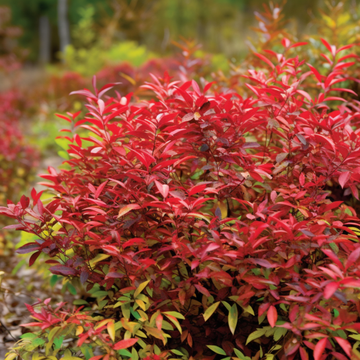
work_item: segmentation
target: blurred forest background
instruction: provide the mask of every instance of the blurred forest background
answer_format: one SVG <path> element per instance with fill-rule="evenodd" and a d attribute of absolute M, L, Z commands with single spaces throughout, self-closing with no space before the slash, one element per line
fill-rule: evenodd
<path fill-rule="evenodd" d="M 263 0 L 74 0 L 0 0 L 0 5 L 9 6 L 12 14 L 12 24 L 22 30 L 18 45 L 28 50 L 27 61 L 31 63 L 59 61 L 60 56 L 59 52 L 64 50 L 66 46 L 71 44 L 75 49 L 83 48 L 88 49 L 101 39 L 103 49 L 109 49 L 114 42 L 133 41 L 158 54 L 167 54 L 172 51 L 171 40 L 178 40 L 180 36 L 195 39 L 209 52 L 222 53 L 229 57 L 238 57 L 246 50 L 245 39 L 250 35 L 249 28 L 254 22 L 254 12 L 262 9 Z M 287 25 L 302 33 L 313 16 L 313 12 L 318 6 L 319 0 L 309 0 L 297 1 L 291 0 L 284 6 L 284 14 L 293 20 Z"/>

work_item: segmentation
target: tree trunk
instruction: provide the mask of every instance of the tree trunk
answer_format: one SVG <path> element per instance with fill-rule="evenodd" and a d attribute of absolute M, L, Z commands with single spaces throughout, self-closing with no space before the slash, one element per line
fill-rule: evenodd
<path fill-rule="evenodd" d="M 68 19 L 68 7 L 67 0 L 58 0 L 58 30 L 60 42 L 60 51 L 64 53 L 66 46 L 70 44 L 69 24 Z"/>
<path fill-rule="evenodd" d="M 40 17 L 39 26 L 40 47 L 39 52 L 39 59 L 40 63 L 46 63 L 50 62 L 51 47 L 50 26 L 49 20 L 48 16 L 44 15 Z"/>

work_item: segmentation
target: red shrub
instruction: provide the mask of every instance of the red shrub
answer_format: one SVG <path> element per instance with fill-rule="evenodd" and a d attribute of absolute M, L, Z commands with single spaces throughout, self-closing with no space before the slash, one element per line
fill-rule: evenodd
<path fill-rule="evenodd" d="M 330 355 L 337 359 L 360 358 L 355 342 L 359 335 L 360 287 L 360 248 L 357 235 L 360 219 L 354 208 L 341 201 L 332 201 L 331 192 L 338 183 L 342 194 L 358 199 L 360 159 L 359 113 L 337 96 L 345 67 L 337 65 L 343 50 L 328 46 L 334 65 L 325 77 L 296 57 L 287 57 L 287 50 L 294 46 L 284 39 L 284 52 L 269 59 L 262 54 L 256 55 L 268 66 L 265 71 L 249 70 L 243 97 L 231 90 L 211 92 L 209 83 L 202 90 L 195 81 L 178 82 L 166 76 L 142 87 L 156 93 L 157 99 L 132 104 L 129 97 L 105 98 L 106 88 L 73 92 L 87 98 L 88 116 L 77 120 L 77 114 L 61 117 L 71 123 L 69 171 L 50 169 L 43 184 L 54 191 L 54 198 L 45 207 L 34 190 L 31 200 L 25 197 L 16 205 L 0 208 L 0 213 L 18 221 L 14 228 L 38 235 L 40 239 L 21 248 L 20 253 L 34 252 L 30 259 L 32 264 L 42 252 L 50 256 L 51 271 L 55 274 L 80 279 L 91 293 L 88 310 L 102 315 L 88 322 L 80 314 L 73 316 L 62 310 L 62 317 L 49 307 L 30 326 L 41 326 L 43 336 L 51 342 L 56 334 L 79 339 L 71 349 L 83 352 L 101 348 L 102 354 L 91 359 L 138 358 L 155 359 L 175 355 L 188 359 L 214 359 L 214 354 L 245 359 L 253 358 L 308 359 L 310 353 L 318 360 Z M 80 127 L 90 130 L 95 136 L 87 138 L 93 145 L 86 148 L 76 131 Z M 81 323 L 79 331 L 68 325 Z M 47 355 L 54 351 L 50 344 L 47 348 Z"/>

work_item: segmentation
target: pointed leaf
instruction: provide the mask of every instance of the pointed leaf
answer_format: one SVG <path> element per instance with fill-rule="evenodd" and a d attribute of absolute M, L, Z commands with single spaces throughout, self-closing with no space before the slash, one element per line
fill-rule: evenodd
<path fill-rule="evenodd" d="M 119 350 L 128 348 L 136 344 L 139 339 L 135 338 L 130 339 L 122 340 L 115 344 L 113 348 L 115 350 Z"/>
<path fill-rule="evenodd" d="M 145 288 L 149 283 L 151 281 L 149 280 L 147 281 L 146 281 L 142 283 L 139 285 L 134 293 L 134 298 L 138 298 L 137 297 Z"/>
<path fill-rule="evenodd" d="M 268 310 L 267 313 L 267 318 L 271 327 L 273 328 L 275 326 L 277 319 L 278 315 L 275 306 L 271 305 Z"/>
<path fill-rule="evenodd" d="M 230 312 L 229 310 L 228 319 L 229 327 L 232 334 L 234 335 L 238 320 L 238 309 L 236 304 L 234 303 L 232 306 Z"/>
<path fill-rule="evenodd" d="M 326 345 L 327 340 L 326 336 L 325 338 L 320 339 L 317 343 L 314 350 L 313 357 L 314 355 L 314 360 L 320 360 L 322 356 L 324 353 Z"/>
<path fill-rule="evenodd" d="M 222 355 L 226 355 L 226 352 L 224 350 L 217 346 L 213 345 L 207 345 L 208 348 L 217 354 Z"/>
<path fill-rule="evenodd" d="M 131 204 L 127 205 L 125 207 L 121 208 L 118 214 L 118 218 L 121 218 L 119 217 L 123 216 L 129 212 L 133 210 L 140 209 L 141 207 L 137 204 Z"/>
<path fill-rule="evenodd" d="M 213 304 L 208 308 L 206 310 L 203 315 L 205 321 L 206 321 L 210 318 L 217 308 L 219 306 L 220 302 L 219 300 L 218 302 L 217 302 Z"/>

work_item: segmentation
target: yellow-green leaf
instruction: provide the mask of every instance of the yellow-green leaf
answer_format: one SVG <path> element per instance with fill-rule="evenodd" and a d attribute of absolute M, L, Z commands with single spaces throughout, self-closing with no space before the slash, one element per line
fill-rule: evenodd
<path fill-rule="evenodd" d="M 140 209 L 140 206 L 137 204 L 130 204 L 128 205 L 127 205 L 120 209 L 119 213 L 118 214 L 118 218 L 125 215 L 126 214 L 132 210 L 136 209 Z"/>
<path fill-rule="evenodd" d="M 222 355 L 226 355 L 226 352 L 224 350 L 217 346 L 213 345 L 207 345 L 208 348 L 217 354 Z"/>
<path fill-rule="evenodd" d="M 9 353 L 5 359 L 6 360 L 12 360 L 16 358 L 17 356 L 17 354 L 15 353 L 10 353 L 10 355 Z"/>
<path fill-rule="evenodd" d="M 48 341 L 52 341 L 54 338 L 56 334 L 61 328 L 62 327 L 56 326 L 58 327 L 54 327 L 49 333 L 48 337 Z"/>
<path fill-rule="evenodd" d="M 190 216 L 202 219 L 210 223 L 210 222 L 209 218 L 202 214 L 198 213 L 188 213 L 187 216 Z"/>
<path fill-rule="evenodd" d="M 137 299 L 136 301 L 135 299 L 136 304 L 143 310 L 146 311 L 146 307 L 145 303 L 141 300 Z"/>
<path fill-rule="evenodd" d="M 226 200 L 221 201 L 223 202 L 219 201 L 217 203 L 217 207 L 220 209 L 221 213 L 221 218 L 222 220 L 226 218 L 227 218 L 228 213 L 228 209 L 227 202 Z"/>
<path fill-rule="evenodd" d="M 165 315 L 176 327 L 180 333 L 181 335 L 182 333 L 182 329 L 178 321 L 175 317 L 171 316 L 172 315 L 165 314 Z"/>
<path fill-rule="evenodd" d="M 114 321 L 110 321 L 107 325 L 107 330 L 109 335 L 113 342 L 115 341 L 115 326 Z"/>
<path fill-rule="evenodd" d="M 103 254 L 98 254 L 96 257 L 89 261 L 89 263 L 91 267 L 92 269 L 96 263 L 101 261 L 109 257 L 111 255 Z"/>
<path fill-rule="evenodd" d="M 173 311 L 168 311 L 164 312 L 161 312 L 166 315 L 170 315 L 178 319 L 180 319 L 184 320 L 185 318 L 181 313 Z"/>
<path fill-rule="evenodd" d="M 228 322 L 231 333 L 234 335 L 238 320 L 238 312 L 237 305 L 234 303 L 231 308 L 228 315 Z"/>
<path fill-rule="evenodd" d="M 132 350 L 131 359 L 134 360 L 138 360 L 139 358 L 138 354 L 135 348 L 133 346 Z"/>
<path fill-rule="evenodd" d="M 143 291 L 150 281 L 149 279 L 148 281 L 146 281 L 140 284 L 134 293 L 134 298 L 136 299 L 139 294 Z"/>
<path fill-rule="evenodd" d="M 246 345 L 250 342 L 254 340 L 259 338 L 265 334 L 267 330 L 265 329 L 257 329 L 257 330 L 251 333 L 247 339 L 246 344 Z"/>
<path fill-rule="evenodd" d="M 33 353 L 32 360 L 42 360 L 47 358 L 41 354 L 37 353 L 35 353 L 34 355 Z"/>
<path fill-rule="evenodd" d="M 76 336 L 77 336 L 83 333 L 84 332 L 84 328 L 83 327 L 79 325 L 78 327 L 77 325 L 76 332 Z"/>
<path fill-rule="evenodd" d="M 137 311 L 141 317 L 139 320 L 141 321 L 145 321 L 148 320 L 148 316 L 145 312 L 141 310 L 137 310 Z"/>
<path fill-rule="evenodd" d="M 107 324 L 111 321 L 113 320 L 111 319 L 107 319 L 103 320 L 97 323 L 94 328 L 96 330 L 101 327 Z"/>
<path fill-rule="evenodd" d="M 244 306 L 240 305 L 244 311 L 249 313 L 254 316 L 255 316 L 255 315 L 254 311 L 250 305 L 246 306 Z"/>
<path fill-rule="evenodd" d="M 208 308 L 206 310 L 203 315 L 205 321 L 207 321 L 215 311 L 219 305 L 220 303 L 220 301 L 217 302 L 213 304 Z"/>

